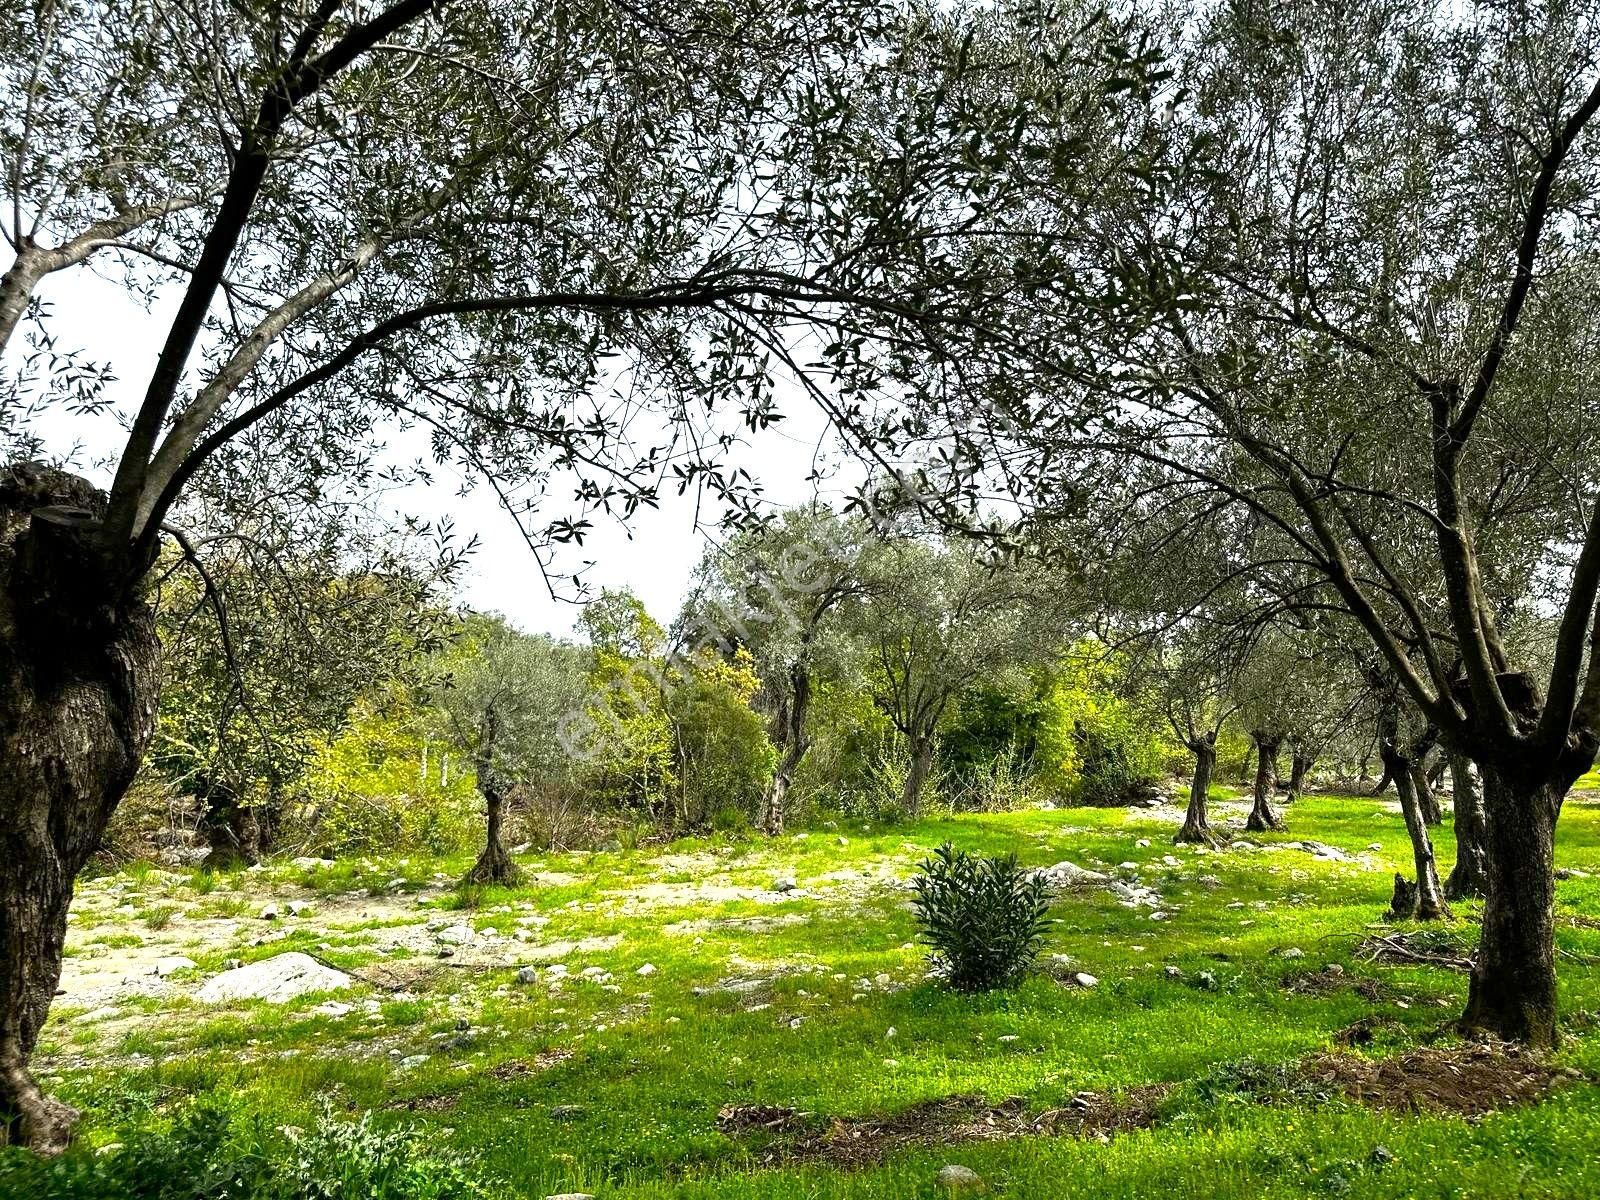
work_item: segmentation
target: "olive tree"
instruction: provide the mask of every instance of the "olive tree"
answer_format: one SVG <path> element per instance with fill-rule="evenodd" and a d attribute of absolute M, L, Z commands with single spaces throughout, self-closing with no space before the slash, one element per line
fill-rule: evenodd
<path fill-rule="evenodd" d="M 473 763 L 477 788 L 485 804 L 486 832 L 484 849 L 466 877 L 473 884 L 511 884 L 519 875 L 501 836 L 506 804 L 515 791 L 562 787 L 572 780 L 577 764 L 565 735 L 573 713 L 580 712 L 590 697 L 583 649 L 542 636 L 521 633 L 497 618 L 470 617 L 459 646 L 445 656 L 440 680 L 430 693 L 431 707 L 443 716 L 447 738 Z"/>
<path fill-rule="evenodd" d="M 1142 461 L 1213 505 L 1240 507 L 1279 532 L 1277 559 L 1301 597 L 1357 627 L 1446 745 L 1478 763 L 1488 819 L 1487 897 L 1464 1026 L 1541 1045 L 1557 1039 L 1552 835 L 1564 795 L 1600 747 L 1600 477 L 1583 444 L 1596 419 L 1588 346 L 1596 334 L 1592 286 L 1600 256 L 1600 156 L 1591 126 L 1600 107 L 1600 31 L 1588 6 L 1442 8 L 1412 2 L 1216 7 L 1186 26 L 1159 30 L 1113 86 L 1124 99 L 1118 147 L 1140 169 L 1106 177 L 1095 193 L 1043 185 L 1025 219 L 1056 234 L 1034 265 L 1051 280 L 1039 303 L 1010 307 L 1017 351 L 961 397 L 911 398 L 900 423 L 948 446 L 951 491 L 982 495 L 1000 479 L 1030 515 L 1071 507 L 1089 464 Z M 1552 652 L 1544 665 L 1513 657 L 1502 600 L 1530 546 L 1543 574 L 1559 580 Z M 883 424 L 876 445 L 903 445 Z M 1017 92 L 1041 86 L 1023 73 Z"/>
<path fill-rule="evenodd" d="M 751 505 L 754 480 L 724 463 L 742 432 L 776 418 L 775 372 L 791 370 L 837 422 L 851 421 L 874 394 L 916 395 L 962 385 L 938 364 L 981 360 L 995 327 L 980 317 L 1011 280 L 1014 249 L 984 235 L 984 211 L 1021 186 L 993 169 L 1013 125 L 989 114 L 959 14 L 926 13 L 872 0 L 724 0 L 692 8 L 662 3 L 529 6 L 498 0 L 327 0 L 200 7 L 163 0 L 74 5 L 28 0 L 28 18 L 10 31 L 0 110 L 8 113 L 5 211 L 23 214 L 7 286 L 40 295 L 52 278 L 25 265 L 35 246 L 65 247 L 124 202 L 101 166 L 126 144 L 157 156 L 126 204 L 171 216 L 128 260 L 130 289 L 153 304 L 155 363 L 124 402 L 69 367 L 45 393 L 103 414 L 116 439 L 108 490 L 49 465 L 8 465 L 0 475 L 0 1106 L 7 1135 L 47 1152 L 66 1144 L 74 1114 L 41 1093 L 27 1065 L 56 988 L 73 882 L 147 751 L 159 704 L 159 638 L 146 593 L 165 530 L 180 527 L 191 490 L 225 447 L 256 434 L 305 464 L 308 483 L 379 476 L 389 447 L 414 446 L 495 488 L 536 549 L 582 538 L 595 512 L 627 516 L 668 486 L 702 490 L 739 512 Z M 54 203 L 62 178 L 90 180 L 66 207 Z M 1060 176 L 1070 177 L 1071 137 L 1046 134 L 1062 145 Z M 815 367 L 793 347 L 823 347 Z"/>
<path fill-rule="evenodd" d="M 837 675 L 849 653 L 838 617 L 842 603 L 865 592 L 860 563 L 874 531 L 864 520 L 841 517 L 828 509 L 800 508 L 784 512 L 777 521 L 740 534 L 709 553 L 699 570 L 700 580 L 683 616 L 686 636 L 748 649 L 762 678 L 762 693 L 771 716 L 779 758 L 763 798 L 759 824 L 771 836 L 783 832 L 789 790 L 811 744 L 807 724 L 813 691 L 819 675 Z"/>

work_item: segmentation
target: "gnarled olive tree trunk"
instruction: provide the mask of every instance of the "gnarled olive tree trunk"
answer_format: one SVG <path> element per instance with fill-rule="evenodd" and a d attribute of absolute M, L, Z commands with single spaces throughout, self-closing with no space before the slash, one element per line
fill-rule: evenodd
<path fill-rule="evenodd" d="M 1257 767 L 1254 784 L 1253 804 L 1246 823 L 1246 830 L 1258 832 L 1283 829 L 1283 823 L 1272 807 L 1270 799 L 1276 785 L 1277 773 L 1277 761 L 1281 740 L 1278 736 L 1256 735 Z"/>
<path fill-rule="evenodd" d="M 1487 820 L 1481 788 L 1469 758 L 1463 754 L 1452 752 L 1449 757 L 1452 776 L 1454 833 L 1456 850 L 1455 863 L 1444 885 L 1446 898 L 1452 901 L 1481 896 L 1487 891 L 1488 870 Z"/>
<path fill-rule="evenodd" d="M 1214 772 L 1216 757 L 1216 733 L 1208 733 L 1189 742 L 1189 749 L 1195 754 L 1195 765 L 1184 823 L 1173 840 L 1178 843 L 1215 845 L 1216 839 L 1209 826 L 1207 802 L 1210 784 Z"/>
<path fill-rule="evenodd" d="M 1447 918 L 1451 915 L 1438 877 L 1436 860 L 1425 817 L 1416 788 L 1420 773 L 1415 763 L 1404 756 L 1390 743 L 1385 743 L 1384 750 L 1386 769 L 1393 777 L 1413 850 L 1415 878 L 1414 916 L 1421 921 Z M 1413 915 L 1397 903 L 1391 905 L 1390 915 L 1397 918 Z M 1397 887 L 1396 896 L 1401 896 L 1404 890 Z M 1408 894 L 1406 908 L 1412 903 Z"/>
<path fill-rule="evenodd" d="M 0 1136 L 49 1154 L 66 1146 L 76 1113 L 41 1093 L 28 1066 L 59 981 L 68 912 L 76 876 L 94 850 L 146 752 L 156 718 L 160 652 L 153 614 L 139 594 L 140 566 L 108 560 L 97 537 L 105 501 L 86 481 L 29 463 L 0 471 Z"/>
<path fill-rule="evenodd" d="M 505 795 L 505 784 L 494 762 L 494 753 L 499 731 L 498 715 L 491 704 L 484 713 L 480 730 L 476 765 L 477 787 L 484 800 L 486 809 L 486 836 L 484 849 L 466 877 L 467 883 L 508 885 L 517 882 L 520 873 L 503 843 L 502 830 Z"/>
<path fill-rule="evenodd" d="M 1487 826 L 1486 894 L 1479 948 L 1462 1023 L 1465 1028 L 1539 1046 L 1553 1046 L 1557 1040 L 1554 929 L 1554 831 L 1566 785 L 1536 776 L 1529 777 L 1496 764 L 1481 764 Z"/>
<path fill-rule="evenodd" d="M 933 771 L 935 754 L 935 742 L 931 733 L 913 741 L 911 760 L 903 783 L 902 798 L 902 809 L 908 816 L 915 817 L 920 814 L 921 797 L 926 783 Z"/>
<path fill-rule="evenodd" d="M 1443 809 L 1430 780 L 1431 772 L 1427 765 L 1427 754 L 1422 754 L 1411 759 L 1408 768 L 1410 772 L 1417 805 L 1425 824 L 1438 826 L 1443 824 Z"/>
<path fill-rule="evenodd" d="M 1292 749 L 1291 771 L 1285 803 L 1289 804 L 1298 800 L 1303 793 L 1307 776 L 1314 763 L 1312 756 L 1305 749 L 1295 745 Z"/>
<path fill-rule="evenodd" d="M 810 745 L 805 730 L 811 695 L 811 681 L 809 672 L 804 662 L 797 659 L 790 667 L 790 693 L 782 718 L 782 754 L 766 792 L 761 815 L 761 826 L 766 835 L 777 836 L 783 834 L 786 812 L 786 797 L 799 766 Z"/>

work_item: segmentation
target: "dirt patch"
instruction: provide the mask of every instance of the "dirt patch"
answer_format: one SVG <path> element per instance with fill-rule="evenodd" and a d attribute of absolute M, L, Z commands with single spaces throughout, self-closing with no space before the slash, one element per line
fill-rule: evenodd
<path fill-rule="evenodd" d="M 1082 1091 L 1065 1107 L 1032 1114 L 1024 1098 L 1014 1096 L 994 1106 L 978 1096 L 957 1095 L 924 1102 L 890 1116 L 835 1118 L 820 1130 L 810 1126 L 805 1114 L 766 1106 L 730 1106 L 719 1113 L 718 1128 L 730 1134 L 775 1133 L 777 1137 L 759 1150 L 758 1157 L 767 1166 L 811 1161 L 841 1167 L 872 1165 L 897 1152 L 915 1147 L 1044 1135 L 1070 1135 L 1108 1139 L 1118 1133 L 1153 1126 L 1159 1104 L 1171 1086 L 1163 1084 L 1138 1088 L 1118 1097 Z"/>
<path fill-rule="evenodd" d="M 1439 1112 L 1475 1118 L 1505 1109 L 1536 1103 L 1553 1090 L 1583 1076 L 1574 1070 L 1554 1067 L 1538 1055 L 1509 1044 L 1472 1043 L 1450 1048 L 1421 1048 L 1390 1058 L 1371 1060 L 1344 1054 L 1322 1055 L 1303 1064 L 1303 1080 L 1373 1108 L 1410 1113 Z"/>
<path fill-rule="evenodd" d="M 487 1074 L 496 1081 L 505 1082 L 538 1074 L 551 1069 L 573 1057 L 573 1051 L 566 1049 L 547 1049 L 539 1053 L 531 1060 L 522 1059 L 506 1061 L 488 1070 Z"/>
<path fill-rule="evenodd" d="M 496 1082 L 506 1082 L 529 1077 L 550 1069 L 572 1057 L 572 1051 L 563 1049 L 552 1049 L 541 1052 L 531 1060 L 509 1060 L 489 1069 L 485 1074 Z M 384 1106 L 387 1110 L 414 1112 L 447 1112 L 456 1108 L 462 1097 L 462 1089 L 393 1100 Z"/>
<path fill-rule="evenodd" d="M 1316 971 L 1291 973 L 1281 977 L 1280 986 L 1291 994 L 1311 996 L 1324 996 L 1346 990 L 1352 990 L 1366 1000 L 1376 1002 L 1385 995 L 1384 985 L 1379 981 L 1362 977 L 1353 977 L 1340 969 L 1326 967 Z"/>
<path fill-rule="evenodd" d="M 1405 1027 L 1397 1021 L 1381 1017 L 1367 1017 L 1359 1020 L 1334 1034 L 1333 1039 L 1337 1044 L 1347 1046 L 1361 1046 L 1371 1044 L 1380 1033 L 1403 1031 Z"/>

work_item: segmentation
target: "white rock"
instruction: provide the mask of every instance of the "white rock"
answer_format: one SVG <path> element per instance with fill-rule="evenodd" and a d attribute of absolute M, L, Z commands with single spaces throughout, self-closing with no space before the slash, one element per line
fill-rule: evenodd
<path fill-rule="evenodd" d="M 424 1064 L 428 1060 L 428 1056 L 419 1054 L 403 1058 L 398 1064 L 401 1069 L 408 1070 Z"/>
<path fill-rule="evenodd" d="M 1102 873 L 1080 867 L 1069 861 L 1063 861 L 1049 867 L 1030 872 L 1030 876 L 1044 879 L 1048 887 L 1058 890 L 1065 890 L 1093 886 L 1105 883 L 1108 877 Z"/>
<path fill-rule="evenodd" d="M 640 976 L 649 976 L 655 974 L 657 969 L 652 963 L 645 963 L 637 969 L 636 974 Z"/>
<path fill-rule="evenodd" d="M 434 935 L 439 942 L 449 945 L 464 945 L 469 944 L 474 940 L 475 934 L 471 926 L 463 924 L 456 924 L 440 930 Z"/>
<path fill-rule="evenodd" d="M 1149 848 L 1151 845 L 1151 840 L 1147 838 L 1141 838 L 1136 840 L 1135 844 L 1136 848 Z"/>
<path fill-rule="evenodd" d="M 1085 972 L 1077 972 L 1072 977 L 1072 981 L 1079 986 L 1085 988 L 1092 988 L 1096 986 L 1099 981 L 1097 977 Z"/>
<path fill-rule="evenodd" d="M 291 860 L 292 865 L 299 869 L 329 868 L 335 865 L 334 860 L 308 856 L 300 856 Z"/>
<path fill-rule="evenodd" d="M 797 890 L 797 881 L 791 876 L 780 876 L 773 881 L 772 890 L 781 893 L 788 893 Z"/>
<path fill-rule="evenodd" d="M 939 1170 L 936 1177 L 936 1185 L 945 1191 L 955 1193 L 980 1191 L 983 1187 L 983 1181 L 979 1175 L 969 1168 L 958 1165 L 946 1165 Z"/>
<path fill-rule="evenodd" d="M 544 1200 L 595 1200 L 594 1195 L 589 1193 L 570 1192 L 548 1195 Z"/>
<path fill-rule="evenodd" d="M 347 1015 L 353 1011 L 353 1006 L 339 1001 L 330 1000 L 318 1006 L 313 1010 L 319 1014 L 337 1018 Z"/>
<path fill-rule="evenodd" d="M 259 917 L 263 920 L 276 920 L 279 915 L 279 909 L 277 905 L 273 903 L 269 903 L 260 910 Z"/>
<path fill-rule="evenodd" d="M 191 969 L 196 966 L 195 961 L 181 955 L 159 958 L 155 966 L 154 973 L 159 977 L 165 977 L 177 971 Z"/>
<path fill-rule="evenodd" d="M 307 914 L 311 911 L 313 906 L 308 901 L 298 900 L 289 900 L 285 906 L 289 914 L 296 917 Z"/>
<path fill-rule="evenodd" d="M 304 953 L 290 952 L 224 972 L 207 981 L 196 994 L 201 1003 L 212 1003 L 260 998 L 275 1003 L 282 1003 L 308 992 L 343 990 L 353 982 L 349 975 L 324 965 Z"/>
<path fill-rule="evenodd" d="M 516 982 L 520 984 L 531 984 L 538 982 L 538 972 L 537 968 L 529 966 L 524 966 L 517 971 L 516 976 Z"/>
<path fill-rule="evenodd" d="M 1299 959 L 1305 957 L 1305 952 L 1301 949 L 1297 947 L 1291 947 L 1282 951 L 1282 957 L 1286 959 Z"/>

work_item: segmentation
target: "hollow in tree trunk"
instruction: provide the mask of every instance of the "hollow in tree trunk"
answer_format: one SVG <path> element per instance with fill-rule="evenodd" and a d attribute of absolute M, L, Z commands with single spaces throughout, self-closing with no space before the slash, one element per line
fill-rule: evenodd
<path fill-rule="evenodd" d="M 920 814 L 921 795 L 934 766 L 934 744 L 932 736 L 914 740 L 911 761 L 904 781 L 902 795 L 902 809 L 908 816 L 915 817 Z"/>
<path fill-rule="evenodd" d="M 796 661 L 790 668 L 791 693 L 782 718 L 782 754 L 764 798 L 761 821 L 762 830 L 770 836 L 779 836 L 784 830 L 787 793 L 809 745 L 805 730 L 811 692 L 810 674 L 802 661 Z"/>
<path fill-rule="evenodd" d="M 1487 862 L 1488 852 L 1486 820 L 1482 790 L 1468 756 L 1452 752 L 1449 757 L 1452 776 L 1454 833 L 1456 852 L 1455 863 L 1444 885 L 1445 897 L 1451 901 L 1483 896 L 1487 889 Z"/>
<path fill-rule="evenodd" d="M 98 537 L 105 499 L 83 480 L 29 463 L 0 470 L 0 1139 L 52 1154 L 66 1147 L 77 1113 L 41 1092 L 28 1065 L 59 982 L 68 911 L 76 875 L 96 848 L 112 814 L 133 778 L 153 733 L 159 686 L 159 648 L 153 615 L 138 587 L 147 565 L 118 562 L 103 550 Z"/>
<path fill-rule="evenodd" d="M 1486 895 L 1478 955 L 1471 976 L 1468 1004 L 1462 1019 L 1463 1028 L 1542 1047 L 1553 1046 L 1557 1039 L 1557 999 L 1554 939 L 1554 828 L 1566 786 L 1547 778 L 1531 777 L 1496 765 L 1480 764 L 1487 821 Z"/>
<path fill-rule="evenodd" d="M 519 877 L 519 871 L 503 844 L 502 827 L 505 787 L 494 761 L 494 752 L 499 726 L 495 709 L 491 705 L 485 713 L 481 727 L 477 760 L 477 785 L 486 805 L 486 837 L 484 849 L 466 877 L 467 883 L 479 885 L 492 884 L 507 885 L 515 883 Z"/>
<path fill-rule="evenodd" d="M 1276 766 L 1281 739 L 1274 737 L 1256 736 L 1257 758 L 1253 802 L 1246 824 L 1246 830 L 1260 832 L 1284 829 L 1283 823 L 1271 806 L 1271 797 L 1275 787 L 1277 771 Z"/>
<path fill-rule="evenodd" d="M 1184 822 L 1174 840 L 1178 843 L 1214 845 L 1217 840 L 1211 830 L 1208 819 L 1208 793 L 1216 762 L 1215 733 L 1208 733 L 1189 742 L 1189 747 L 1195 755 L 1195 765 Z"/>
<path fill-rule="evenodd" d="M 1386 763 L 1393 777 L 1413 850 L 1415 878 L 1414 897 L 1414 912 L 1397 911 L 1401 888 L 1396 888 L 1396 903 L 1391 904 L 1389 916 L 1397 918 L 1413 915 L 1420 921 L 1444 919 L 1451 915 L 1439 881 L 1435 855 L 1415 786 L 1421 773 L 1417 766 L 1390 747 L 1385 747 Z"/>

